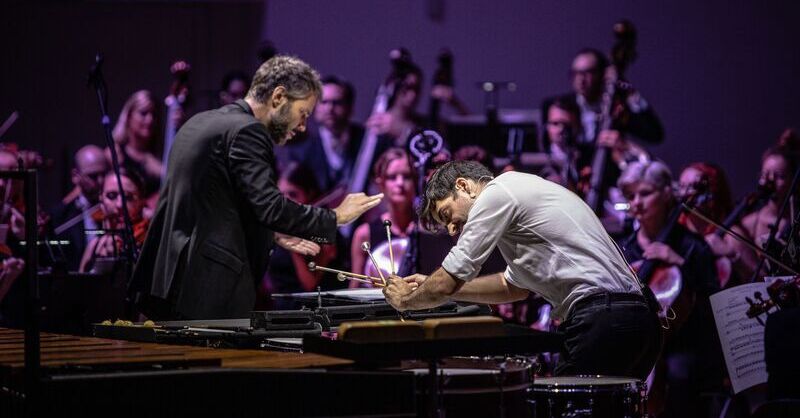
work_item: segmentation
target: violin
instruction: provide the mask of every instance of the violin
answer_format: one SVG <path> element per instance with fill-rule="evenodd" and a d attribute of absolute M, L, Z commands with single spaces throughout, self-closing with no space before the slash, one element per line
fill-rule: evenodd
<path fill-rule="evenodd" d="M 714 234 L 721 239 L 731 227 L 739 222 L 744 213 L 750 212 L 754 208 L 764 203 L 774 192 L 775 190 L 760 184 L 758 190 L 748 195 L 738 203 L 728 216 L 723 221 L 720 227 L 716 228 Z M 733 269 L 732 260 L 728 257 L 717 257 L 715 262 L 719 281 L 721 287 L 725 287 L 730 280 Z"/>

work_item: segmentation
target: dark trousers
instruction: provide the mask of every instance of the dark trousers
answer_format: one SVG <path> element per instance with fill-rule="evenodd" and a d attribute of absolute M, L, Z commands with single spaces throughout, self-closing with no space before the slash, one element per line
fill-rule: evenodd
<path fill-rule="evenodd" d="M 577 302 L 564 322 L 560 325 L 558 330 L 565 334 L 565 347 L 555 371 L 555 375 L 598 375 L 631 377 L 644 380 L 654 366 L 659 355 L 662 343 L 662 331 L 653 302 L 649 303 L 640 295 L 617 293 L 599 293 L 583 298 Z"/>

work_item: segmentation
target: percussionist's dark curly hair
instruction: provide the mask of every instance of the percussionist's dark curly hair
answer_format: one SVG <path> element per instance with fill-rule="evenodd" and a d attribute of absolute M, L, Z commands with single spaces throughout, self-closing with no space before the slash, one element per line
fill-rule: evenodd
<path fill-rule="evenodd" d="M 262 104 L 267 102 L 277 86 L 282 86 L 286 89 L 288 97 L 293 100 L 304 99 L 312 95 L 320 99 L 322 88 L 319 74 L 305 62 L 295 57 L 279 55 L 272 58 L 262 64 L 255 74 L 248 92 L 247 96 Z"/>
<path fill-rule="evenodd" d="M 480 163 L 473 161 L 452 161 L 443 165 L 434 172 L 430 177 L 427 182 L 418 211 L 418 216 L 421 224 L 426 230 L 433 231 L 439 231 L 441 227 L 433 216 L 436 210 L 436 202 L 445 199 L 449 196 L 456 197 L 456 191 L 455 187 L 457 178 L 464 178 L 468 180 L 472 180 L 482 184 L 489 182 L 493 179 L 493 175 L 489 169 Z"/>

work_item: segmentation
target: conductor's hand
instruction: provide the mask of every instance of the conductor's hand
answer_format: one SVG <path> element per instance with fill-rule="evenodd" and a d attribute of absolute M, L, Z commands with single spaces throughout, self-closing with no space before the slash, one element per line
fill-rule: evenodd
<path fill-rule="evenodd" d="M 303 255 L 315 256 L 319 253 L 321 249 L 319 245 L 310 241 L 296 237 L 282 234 L 275 234 L 275 240 L 278 245 L 287 250 Z"/>
<path fill-rule="evenodd" d="M 368 196 L 363 193 L 355 193 L 353 194 L 348 194 L 338 207 L 334 209 L 336 216 L 336 221 L 338 226 L 349 224 L 358 218 L 365 212 L 371 209 L 379 204 L 384 195 L 380 193 L 372 196 Z"/>
<path fill-rule="evenodd" d="M 404 279 L 393 275 L 389 277 L 387 285 L 383 290 L 386 301 L 398 311 L 404 311 L 408 309 L 404 302 L 404 297 L 413 292 L 418 286 L 410 284 Z"/>

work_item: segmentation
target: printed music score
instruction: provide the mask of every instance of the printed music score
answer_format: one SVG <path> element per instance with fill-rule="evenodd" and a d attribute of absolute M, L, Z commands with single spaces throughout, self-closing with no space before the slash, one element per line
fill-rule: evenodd
<path fill-rule="evenodd" d="M 746 313 L 749 307 L 745 297 L 752 297 L 756 291 L 766 296 L 767 282 L 740 285 L 717 293 L 711 296 L 710 300 L 726 364 L 735 394 L 748 388 L 767 381 L 767 374 L 764 353 L 764 326 L 759 323 L 756 318 L 748 318 Z"/>

